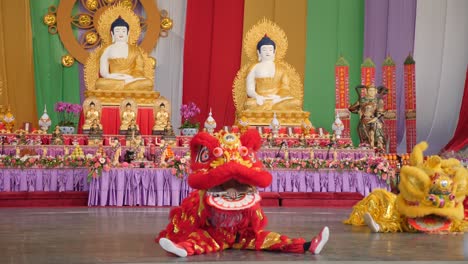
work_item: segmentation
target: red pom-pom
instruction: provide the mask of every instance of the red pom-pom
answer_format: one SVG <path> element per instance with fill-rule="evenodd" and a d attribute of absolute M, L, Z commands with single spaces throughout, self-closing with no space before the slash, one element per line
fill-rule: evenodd
<path fill-rule="evenodd" d="M 261 146 L 261 139 L 260 135 L 257 130 L 248 130 L 248 131 L 241 135 L 240 139 L 242 143 L 242 145 L 248 148 L 248 149 L 252 149 L 253 151 L 257 151 Z"/>

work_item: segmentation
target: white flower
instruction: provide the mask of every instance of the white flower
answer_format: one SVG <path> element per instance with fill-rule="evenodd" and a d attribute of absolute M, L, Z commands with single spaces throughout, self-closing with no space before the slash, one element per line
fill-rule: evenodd
<path fill-rule="evenodd" d="M 102 157 L 100 159 L 99 157 L 99 161 L 102 165 L 103 164 L 106 162 L 106 159 Z"/>
<path fill-rule="evenodd" d="M 185 158 L 181 158 L 180 161 L 183 165 L 184 164 L 186 163 L 186 159 Z"/>

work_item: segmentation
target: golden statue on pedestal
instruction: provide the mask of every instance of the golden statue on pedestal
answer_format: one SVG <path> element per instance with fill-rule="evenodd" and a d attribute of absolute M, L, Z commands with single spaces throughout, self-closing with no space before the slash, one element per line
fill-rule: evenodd
<path fill-rule="evenodd" d="M 99 34 L 102 40 L 101 46 L 91 53 L 85 65 L 85 80 L 87 89 L 84 94 L 87 96 L 94 96 L 101 100 L 103 105 L 118 105 L 122 98 L 131 97 L 135 99 L 140 105 L 150 105 L 159 97 L 159 93 L 154 91 L 154 70 L 156 62 L 154 58 L 150 58 L 143 49 L 136 44 L 141 31 L 139 17 L 130 9 L 122 5 L 116 5 L 109 8 L 102 13 L 96 27 Z"/>
<path fill-rule="evenodd" d="M 120 116 L 121 120 L 120 131 L 123 133 L 127 134 L 127 131 L 129 130 L 136 131 L 134 132 L 139 131 L 139 128 L 137 124 L 136 126 L 137 114 L 138 106 L 136 102 L 132 99 L 130 98 L 126 98 L 128 99 L 123 100 L 120 105 Z"/>
<path fill-rule="evenodd" d="M 243 66 L 237 74 L 233 87 L 233 94 L 236 111 L 237 119 L 246 118 L 250 125 L 268 125 L 271 121 L 275 112 L 282 125 L 295 125 L 300 126 L 303 120 L 309 116 L 309 113 L 302 110 L 303 104 L 303 86 L 299 75 L 294 68 L 283 60 L 287 49 L 288 43 L 284 31 L 275 24 L 267 19 L 264 19 L 249 30 L 244 38 L 243 45 L 243 49 L 249 59 L 249 63 Z"/>
<path fill-rule="evenodd" d="M 155 102 L 153 106 L 154 118 L 154 123 L 155 123 L 152 129 L 153 135 L 165 135 L 167 131 L 168 131 L 172 128 L 170 118 L 171 120 L 171 105 L 169 101 L 164 97 L 160 96 Z"/>
<path fill-rule="evenodd" d="M 100 130 L 102 130 L 101 117 L 102 107 L 101 103 L 99 99 L 95 97 L 88 97 L 83 103 L 83 111 L 85 120 L 83 125 L 82 128 L 85 133 L 90 131 L 92 125 L 94 124 L 94 126 L 98 125 Z"/>

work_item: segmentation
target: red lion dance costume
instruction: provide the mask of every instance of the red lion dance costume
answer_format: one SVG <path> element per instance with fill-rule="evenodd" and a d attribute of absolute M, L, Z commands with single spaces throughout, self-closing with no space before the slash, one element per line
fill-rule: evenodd
<path fill-rule="evenodd" d="M 188 184 L 195 189 L 187 198 L 183 200 L 181 205 L 170 212 L 170 224 L 159 235 L 156 239 L 163 249 L 180 257 L 190 255 L 221 251 L 229 248 L 238 249 L 263 250 L 302 253 L 309 251 L 314 254 L 319 254 L 329 237 L 329 230 L 325 226 L 313 240 L 307 243 L 303 238 L 292 238 L 273 232 L 263 230 L 267 223 L 267 219 L 260 205 L 261 198 L 256 187 L 268 187 L 273 179 L 270 173 L 262 169 L 262 162 L 256 158 L 256 151 L 260 148 L 261 140 L 257 131 L 253 130 L 246 133 L 239 138 L 234 134 L 221 132 L 215 136 L 203 132 L 196 135 L 191 142 L 191 165 L 192 173 L 188 178 Z"/>

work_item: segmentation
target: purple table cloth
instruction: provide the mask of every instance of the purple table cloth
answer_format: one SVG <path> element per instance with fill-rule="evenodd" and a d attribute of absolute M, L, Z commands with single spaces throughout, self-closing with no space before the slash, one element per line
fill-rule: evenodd
<path fill-rule="evenodd" d="M 113 169 L 108 172 L 103 172 L 101 177 L 92 180 L 90 186 L 88 204 L 90 206 L 121 206 L 126 205 L 133 206 L 137 205 L 154 206 L 172 206 L 179 205 L 182 200 L 189 195 L 190 189 L 185 179 L 181 179 L 176 177 L 172 174 L 170 169 L 152 169 L 148 168 L 144 169 L 136 168 L 131 169 Z"/>
<path fill-rule="evenodd" d="M 91 206 L 119 206 L 128 205 L 133 206 L 137 205 L 154 206 L 177 206 L 187 196 L 191 189 L 187 184 L 186 178 L 180 179 L 171 174 L 170 169 L 112 169 L 110 172 L 103 172 L 101 177 L 92 180 L 90 187 L 88 205 Z M 260 191 L 267 192 L 358 192 L 365 196 L 377 188 L 391 190 L 385 181 L 381 180 L 374 174 L 370 174 L 360 171 L 346 170 L 342 171 L 334 170 L 293 170 L 280 169 L 271 171 L 273 178 L 272 183 L 269 187 L 260 189 Z"/>
<path fill-rule="evenodd" d="M 66 191 L 88 191 L 89 185 L 87 181 L 88 168 L 67 168 L 45 169 L 29 168 L 27 169 L 4 169 L 0 170 L 0 192 L 31 191 L 29 192 L 40 191 L 57 191 L 61 192 Z"/>

